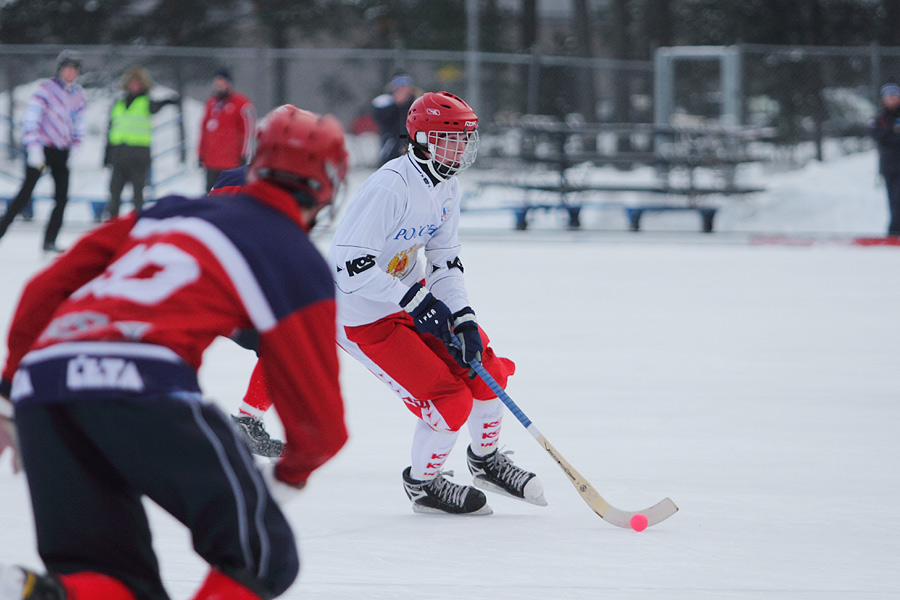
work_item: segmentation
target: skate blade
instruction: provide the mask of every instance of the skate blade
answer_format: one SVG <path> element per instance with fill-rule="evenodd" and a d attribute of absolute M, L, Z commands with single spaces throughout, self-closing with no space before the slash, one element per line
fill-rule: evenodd
<path fill-rule="evenodd" d="M 547 506 L 548 504 L 543 494 L 534 498 L 524 498 L 513 495 L 501 487 L 488 480 L 478 477 L 474 477 L 474 486 L 480 489 L 508 497 L 509 498 L 539 506 Z"/>
<path fill-rule="evenodd" d="M 485 516 L 493 514 L 493 511 L 490 506 L 486 504 L 481 508 L 476 511 L 467 513 L 451 513 L 435 508 L 420 505 L 414 503 L 412 506 L 413 511 L 418 514 L 432 514 L 452 516 Z"/>

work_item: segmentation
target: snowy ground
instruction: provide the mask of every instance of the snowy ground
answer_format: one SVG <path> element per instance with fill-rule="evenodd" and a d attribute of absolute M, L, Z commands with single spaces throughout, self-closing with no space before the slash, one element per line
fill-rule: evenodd
<path fill-rule="evenodd" d="M 564 232 L 553 215 L 542 216 L 531 232 L 512 232 L 509 214 L 471 214 L 464 217 L 465 265 L 472 303 L 497 350 L 518 362 L 508 392 L 554 445 L 614 506 L 635 511 L 669 495 L 682 509 L 676 516 L 640 534 L 608 525 L 588 509 L 563 474 L 510 414 L 502 438 L 519 463 L 540 473 L 550 506 L 541 508 L 491 496 L 494 515 L 478 519 L 413 515 L 400 485 L 400 472 L 407 464 L 414 419 L 386 387 L 356 364 L 344 359 L 342 376 L 351 440 L 286 510 L 297 534 L 304 564 L 299 580 L 284 597 L 300 599 L 615 599 L 636 600 L 760 599 L 799 600 L 895 599 L 900 588 L 900 522 L 896 517 L 900 424 L 900 248 L 856 248 L 832 243 L 800 247 L 747 244 L 748 232 L 818 234 L 818 239 L 882 233 L 886 219 L 884 194 L 875 177 L 873 153 L 862 153 L 792 173 L 765 175 L 769 192 L 722 209 L 716 233 L 704 236 L 692 215 L 650 215 L 641 234 L 626 233 L 620 214 L 587 213 L 586 233 Z M 13 475 L 6 455 L 0 461 L 0 562 L 39 567 L 24 477 Z M 4 333 L 23 282 L 43 264 L 38 252 L 44 219 L 40 211 L 34 223 L 14 225 L 0 244 L 0 333 Z M 165 580 L 174 599 L 188 599 L 206 573 L 183 528 L 155 506 L 149 506 Z M 207 395 L 230 411 L 242 395 L 255 357 L 223 340 L 208 351 L 201 376 Z M 73 210 L 72 223 L 59 239 L 66 246 L 90 224 Z M 463 436 L 447 466 L 465 474 Z M 280 431 L 276 417 L 269 418 L 270 430 Z"/>

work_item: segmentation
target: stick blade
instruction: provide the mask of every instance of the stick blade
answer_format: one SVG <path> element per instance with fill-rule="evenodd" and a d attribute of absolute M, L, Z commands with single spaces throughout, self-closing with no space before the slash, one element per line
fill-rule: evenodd
<path fill-rule="evenodd" d="M 570 482 L 593 511 L 610 524 L 624 528 L 631 528 L 631 518 L 637 514 L 643 514 L 648 519 L 648 526 L 652 526 L 669 518 L 679 510 L 677 505 L 668 497 L 648 508 L 640 511 L 624 511 L 609 504 L 584 477 L 580 474 L 536 428 L 532 425 L 529 430 L 538 442 L 558 465 L 568 477 Z"/>
<path fill-rule="evenodd" d="M 633 512 L 621 510 L 611 505 L 602 513 L 596 510 L 597 514 L 607 522 L 618 527 L 629 529 L 631 528 L 631 519 L 638 514 L 642 514 L 647 518 L 648 526 L 653 526 L 667 519 L 675 514 L 679 510 L 678 506 L 669 498 L 667 497 L 656 504 L 648 508 Z"/>

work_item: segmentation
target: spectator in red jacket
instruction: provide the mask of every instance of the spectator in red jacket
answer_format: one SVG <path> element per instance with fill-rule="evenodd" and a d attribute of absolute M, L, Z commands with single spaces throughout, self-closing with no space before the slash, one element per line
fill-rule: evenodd
<path fill-rule="evenodd" d="M 210 190 L 221 172 L 247 164 L 253 153 L 253 138 L 256 127 L 256 113 L 252 102 L 244 95 L 234 91 L 231 75 L 226 69 L 221 69 L 215 73 L 212 85 L 213 92 L 206 102 L 204 115 L 201 128 L 198 155 L 200 166 L 204 168 L 207 174 L 206 191 Z"/>

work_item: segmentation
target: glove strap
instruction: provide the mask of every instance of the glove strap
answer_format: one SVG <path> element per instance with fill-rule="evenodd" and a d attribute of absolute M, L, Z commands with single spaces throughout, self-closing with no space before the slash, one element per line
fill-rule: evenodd
<path fill-rule="evenodd" d="M 453 314 L 452 319 L 453 317 L 452 326 L 454 331 L 462 325 L 469 323 L 476 323 L 476 317 L 472 308 L 467 306 Z"/>
<path fill-rule="evenodd" d="M 430 292 L 422 284 L 417 282 L 411 286 L 409 290 L 403 297 L 400 302 L 401 307 L 408 313 L 413 314 L 417 310 L 430 294 Z"/>

